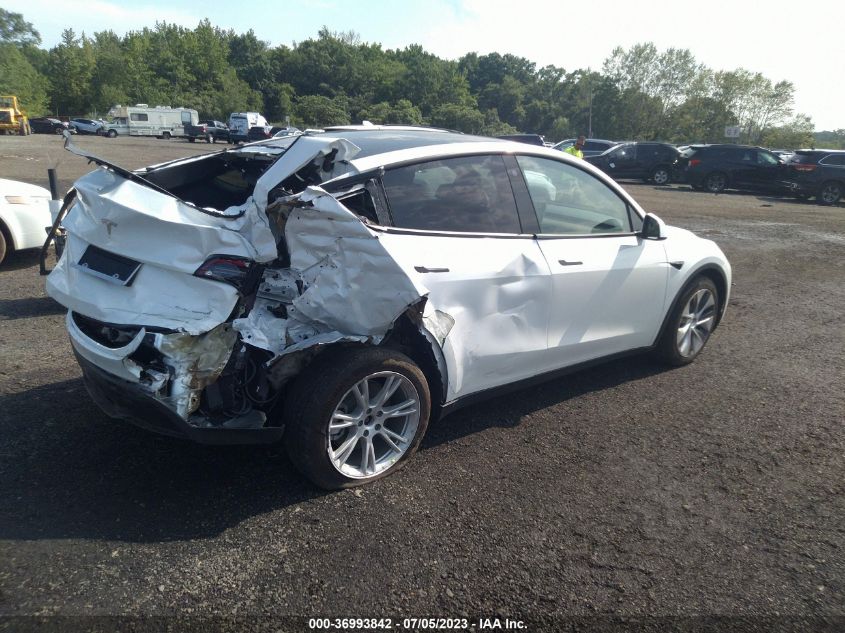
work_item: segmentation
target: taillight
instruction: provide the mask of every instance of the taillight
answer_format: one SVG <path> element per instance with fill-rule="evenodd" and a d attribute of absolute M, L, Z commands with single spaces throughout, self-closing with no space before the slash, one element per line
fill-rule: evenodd
<path fill-rule="evenodd" d="M 210 257 L 195 271 L 194 275 L 198 277 L 224 282 L 234 286 L 240 290 L 249 273 L 252 265 L 251 261 L 240 257 L 220 255 L 215 255 Z"/>
<path fill-rule="evenodd" d="M 692 168 L 697 166 L 702 163 L 701 159 L 690 159 L 688 162 L 688 167 Z"/>
<path fill-rule="evenodd" d="M 792 163 L 791 165 L 796 171 L 801 172 L 811 172 L 815 170 L 817 166 L 816 164 L 796 163 Z"/>

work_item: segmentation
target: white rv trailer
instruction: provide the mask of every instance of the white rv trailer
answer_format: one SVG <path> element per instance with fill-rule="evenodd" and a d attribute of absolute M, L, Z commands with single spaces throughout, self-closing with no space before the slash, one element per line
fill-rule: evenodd
<path fill-rule="evenodd" d="M 104 133 L 111 138 L 119 135 L 152 136 L 166 139 L 185 135 L 185 125 L 195 125 L 199 122 L 197 110 L 184 108 L 174 108 L 167 106 L 160 106 L 150 107 L 146 104 L 137 104 L 133 106 L 114 106 L 109 112 L 109 116 L 113 118 L 113 122 L 106 124 Z"/>

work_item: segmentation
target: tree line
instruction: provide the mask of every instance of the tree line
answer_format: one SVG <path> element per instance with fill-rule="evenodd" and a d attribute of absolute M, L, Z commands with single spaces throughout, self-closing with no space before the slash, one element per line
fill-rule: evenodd
<path fill-rule="evenodd" d="M 270 46 L 251 31 L 240 34 L 214 26 L 205 18 L 193 30 L 164 22 L 119 36 L 111 31 L 77 35 L 71 28 L 64 31 L 60 43 L 48 50 L 42 47 L 39 33 L 22 15 L 0 9 L 0 94 L 16 94 L 30 115 L 82 116 L 106 113 L 115 104 L 147 103 L 197 108 L 202 118 L 226 119 L 231 111 L 261 111 L 270 120 L 305 127 L 318 127 L 370 120 L 375 123 L 429 125 L 480 134 L 538 133 L 553 141 L 591 132 L 594 137 L 679 142 L 723 142 L 725 125 L 738 125 L 743 129 L 740 141 L 780 147 L 810 146 L 814 127 L 809 116 L 793 112 L 794 86 L 745 69 L 713 70 L 699 63 L 688 49 L 659 50 L 650 42 L 613 50 L 599 71 L 538 65 L 525 58 L 512 55 L 469 53 L 457 60 L 444 60 L 414 44 L 401 49 L 384 49 L 380 44 L 363 42 L 355 32 L 333 32 L 324 27 L 315 37 L 290 45 Z M 831 133 L 845 143 L 845 130 Z"/>

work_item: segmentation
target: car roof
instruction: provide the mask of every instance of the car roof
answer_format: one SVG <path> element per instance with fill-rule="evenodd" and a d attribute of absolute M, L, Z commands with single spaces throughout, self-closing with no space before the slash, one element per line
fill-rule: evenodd
<path fill-rule="evenodd" d="M 362 149 L 354 159 L 359 159 L 382 154 L 415 148 L 456 143 L 461 144 L 483 142 L 491 142 L 506 143 L 509 148 L 513 142 L 433 128 L 421 128 L 405 126 L 338 126 L 325 129 L 321 132 L 315 133 L 333 136 L 338 136 L 337 132 L 342 132 L 342 136 Z"/>

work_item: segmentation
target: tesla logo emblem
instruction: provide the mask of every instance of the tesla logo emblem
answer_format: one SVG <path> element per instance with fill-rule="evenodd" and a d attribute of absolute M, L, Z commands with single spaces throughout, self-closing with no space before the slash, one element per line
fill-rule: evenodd
<path fill-rule="evenodd" d="M 117 223 L 107 219 L 102 219 L 101 221 L 105 226 L 107 230 L 108 235 L 111 236 L 112 230 L 113 228 L 117 226 Z"/>

